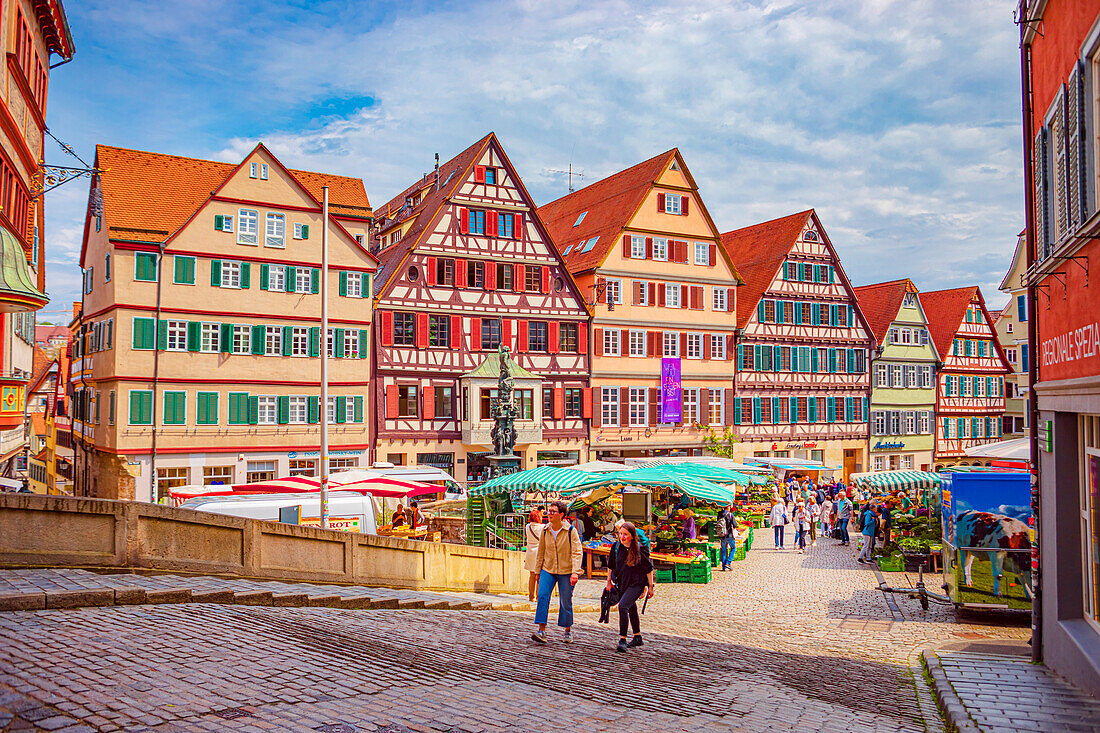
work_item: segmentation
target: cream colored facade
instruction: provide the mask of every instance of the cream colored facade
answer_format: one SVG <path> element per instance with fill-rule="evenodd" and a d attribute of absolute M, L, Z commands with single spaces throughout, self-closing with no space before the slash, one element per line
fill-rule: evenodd
<path fill-rule="evenodd" d="M 1020 235 L 1012 263 L 999 289 L 1008 296 L 1009 301 L 999 315 L 994 325 L 996 336 L 1004 351 L 1012 371 L 1005 379 L 1006 400 L 1003 422 L 1003 432 L 1005 439 L 1025 436 L 1029 423 L 1029 372 L 1027 301 L 1027 290 L 1024 277 L 1027 268 L 1025 238 Z"/>
<path fill-rule="evenodd" d="M 112 203 L 125 204 L 125 193 L 96 191 L 101 181 L 93 180 L 92 201 L 103 196 L 103 219 L 90 217 L 82 263 L 88 278 L 70 382 L 75 395 L 77 494 L 157 501 L 175 485 L 243 483 L 299 473 L 317 475 L 320 434 L 320 269 L 323 219 L 317 196 L 302 186 L 302 176 L 289 172 L 261 145 L 246 157 L 180 226 L 166 238 L 163 258 L 157 259 L 158 242 L 142 241 L 112 222 Z M 340 344 L 330 346 L 329 381 L 334 423 L 329 427 L 330 457 L 335 468 L 366 465 L 370 440 L 370 288 L 376 261 L 354 237 L 368 235 L 368 215 L 350 216 L 342 207 L 329 222 L 329 332 Z M 127 159 L 133 151 L 99 148 L 101 158 Z M 135 494 L 125 495 L 129 477 Z M 151 223 L 142 238 L 158 229 Z"/>

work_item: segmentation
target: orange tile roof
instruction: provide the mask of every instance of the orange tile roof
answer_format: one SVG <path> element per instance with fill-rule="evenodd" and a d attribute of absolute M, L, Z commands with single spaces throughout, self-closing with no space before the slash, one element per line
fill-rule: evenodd
<path fill-rule="evenodd" d="M 980 301 L 980 289 L 976 286 L 965 287 L 920 293 L 919 298 L 929 325 L 929 330 L 935 345 L 942 358 L 948 354 L 953 340 L 964 319 L 968 305 L 977 297 Z"/>
<path fill-rule="evenodd" d="M 575 274 L 599 267 L 618 240 L 618 236 L 633 216 L 654 184 L 678 153 L 678 149 L 674 148 L 542 206 L 537 209 L 557 250 L 563 253 L 571 246 L 594 237 L 599 237 L 590 251 L 582 252 L 578 246 L 563 256 L 570 271 Z M 574 227 L 575 222 L 582 212 L 587 212 L 582 222 Z"/>
<path fill-rule="evenodd" d="M 47 436 L 46 417 L 45 412 L 36 412 L 34 413 L 30 413 L 32 434 L 38 436 Z"/>
<path fill-rule="evenodd" d="M 105 171 L 100 177 L 105 219 L 111 237 L 159 244 L 183 224 L 237 168 L 237 164 L 218 162 L 108 146 L 97 145 L 96 167 Z M 370 215 L 368 199 L 361 179 L 287 169 L 318 202 L 322 195 L 321 186 L 329 185 L 330 209 L 334 215 L 344 214 L 362 216 Z"/>
<path fill-rule="evenodd" d="M 783 262 L 792 248 L 810 216 L 814 215 L 815 210 L 811 209 L 794 214 L 725 233 L 721 235 L 721 244 L 745 283 L 737 294 L 739 327 L 744 328 L 755 312 L 757 304 L 777 275 Z"/>
<path fill-rule="evenodd" d="M 896 319 L 906 293 L 917 292 L 914 284 L 907 278 L 893 281 L 862 286 L 853 288 L 853 292 L 878 344 L 884 346 L 890 326 Z"/>

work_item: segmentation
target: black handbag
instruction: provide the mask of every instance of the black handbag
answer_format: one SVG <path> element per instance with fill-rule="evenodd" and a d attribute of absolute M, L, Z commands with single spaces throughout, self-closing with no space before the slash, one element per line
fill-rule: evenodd
<path fill-rule="evenodd" d="M 609 590 L 605 588 L 601 597 L 601 614 L 599 619 L 599 623 L 608 624 L 610 616 L 610 609 L 618 604 L 621 596 L 621 592 L 616 585 Z"/>

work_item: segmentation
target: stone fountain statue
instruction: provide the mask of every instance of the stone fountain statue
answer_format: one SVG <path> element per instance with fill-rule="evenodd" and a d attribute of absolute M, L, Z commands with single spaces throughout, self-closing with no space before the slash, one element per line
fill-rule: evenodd
<path fill-rule="evenodd" d="M 508 347 L 501 343 L 498 351 L 499 367 L 498 393 L 491 403 L 491 413 L 494 419 L 494 425 L 491 431 L 495 455 L 486 456 L 490 464 L 492 477 L 515 472 L 519 467 L 519 457 L 514 454 L 514 448 L 518 435 L 514 425 L 517 409 L 513 401 L 513 389 L 514 381 L 508 365 Z"/>

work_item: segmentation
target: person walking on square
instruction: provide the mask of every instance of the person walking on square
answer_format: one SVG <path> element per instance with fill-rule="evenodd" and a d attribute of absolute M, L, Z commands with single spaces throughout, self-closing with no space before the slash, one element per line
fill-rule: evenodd
<path fill-rule="evenodd" d="M 733 504 L 728 504 L 717 518 L 717 534 L 721 541 L 720 556 L 721 571 L 728 570 L 732 557 L 736 551 L 736 520 L 733 509 Z"/>
<path fill-rule="evenodd" d="M 861 515 L 862 529 L 862 549 L 857 559 L 859 563 L 871 562 L 875 536 L 877 529 L 877 518 L 873 509 L 868 505 Z"/>
<path fill-rule="evenodd" d="M 573 589 L 579 579 L 583 544 L 575 526 L 564 522 L 568 506 L 561 500 L 550 503 L 548 510 L 549 523 L 544 529 L 540 537 L 535 567 L 539 574 L 538 595 L 535 618 L 536 630 L 531 636 L 532 640 L 542 644 L 546 643 L 546 630 L 551 596 L 556 586 L 559 594 L 558 626 L 565 629 L 564 640 L 568 644 L 573 640 L 572 629 L 573 621 L 572 598 Z"/>
<path fill-rule="evenodd" d="M 783 549 L 784 543 L 784 529 L 786 522 L 786 512 L 785 507 L 782 502 L 773 502 L 770 517 L 770 523 L 773 528 L 775 545 L 776 550 Z"/>
<path fill-rule="evenodd" d="M 809 522 L 810 541 L 811 546 L 816 546 L 817 529 L 820 518 L 821 507 L 816 502 L 815 497 L 811 495 L 807 511 Z"/>
<path fill-rule="evenodd" d="M 819 514 L 820 520 L 820 533 L 823 539 L 828 538 L 832 532 L 833 503 L 827 496 L 821 506 Z"/>
<path fill-rule="evenodd" d="M 539 540 L 545 526 L 542 520 L 542 512 L 536 508 L 529 513 L 529 521 L 525 527 L 526 552 L 525 557 L 525 568 L 529 573 L 529 600 L 533 603 L 536 599 L 539 575 L 536 566 L 538 556 Z"/>
<path fill-rule="evenodd" d="M 809 517 L 805 505 L 799 501 L 793 513 L 793 521 L 796 533 L 796 544 L 799 550 L 799 554 L 803 554 L 806 544 L 806 539 L 809 532 Z"/>
<path fill-rule="evenodd" d="M 634 525 L 625 521 L 618 529 L 618 541 L 613 547 L 609 559 L 609 571 L 606 589 L 610 592 L 613 586 L 617 588 L 620 594 L 618 603 L 620 639 L 616 648 L 617 652 L 624 652 L 629 648 L 643 646 L 637 602 L 645 594 L 646 599 L 654 597 L 654 571 L 648 550 L 638 539 Z M 628 622 L 634 638 L 627 643 Z"/>
<path fill-rule="evenodd" d="M 837 501 L 837 520 L 841 535 L 839 546 L 847 546 L 850 544 L 849 531 L 849 523 L 851 519 L 852 507 L 850 500 L 841 493 Z"/>

